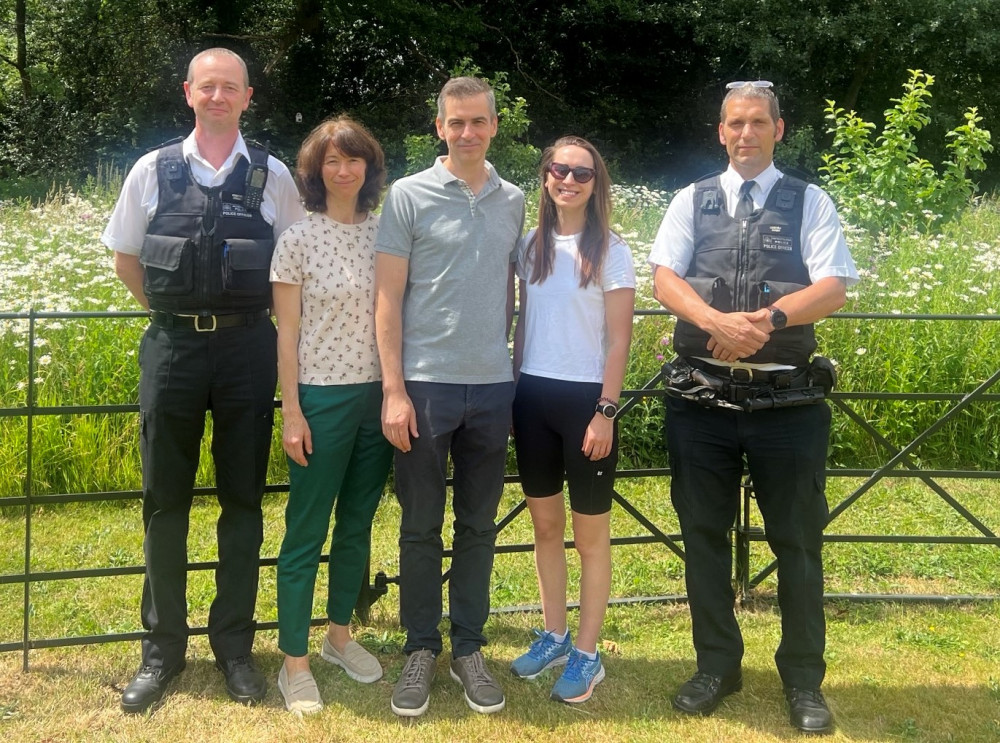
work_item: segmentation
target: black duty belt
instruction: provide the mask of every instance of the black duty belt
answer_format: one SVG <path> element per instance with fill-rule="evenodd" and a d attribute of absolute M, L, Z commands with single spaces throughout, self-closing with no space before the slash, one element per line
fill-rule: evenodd
<path fill-rule="evenodd" d="M 760 410 L 815 404 L 823 400 L 830 391 L 822 386 L 814 370 L 815 360 L 807 367 L 784 370 L 767 371 L 746 367 L 725 367 L 689 358 L 678 358 L 663 364 L 663 373 L 666 391 L 669 395 L 689 400 L 707 407 L 718 407 L 749 412 Z"/>
<path fill-rule="evenodd" d="M 767 386 L 776 389 L 784 389 L 804 387 L 809 386 L 808 367 L 797 367 L 792 369 L 772 370 L 765 370 L 749 367 L 729 367 L 702 361 L 696 358 L 686 358 L 685 361 L 693 368 L 734 384 L 741 385 Z"/>
<path fill-rule="evenodd" d="M 151 323 L 169 329 L 190 329 L 200 332 L 212 332 L 218 329 L 253 325 L 256 321 L 269 317 L 270 309 L 263 309 L 258 311 L 221 314 L 177 314 L 153 310 L 150 314 Z"/>

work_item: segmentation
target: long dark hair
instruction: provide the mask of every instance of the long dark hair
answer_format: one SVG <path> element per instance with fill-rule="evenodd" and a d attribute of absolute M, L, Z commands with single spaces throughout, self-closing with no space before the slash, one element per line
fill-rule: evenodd
<path fill-rule="evenodd" d="M 323 182 L 322 169 L 328 147 L 331 143 L 346 156 L 363 158 L 366 163 L 365 181 L 358 194 L 358 211 L 371 211 L 378 207 L 386 178 L 386 171 L 383 150 L 375 138 L 363 125 L 344 114 L 323 122 L 314 128 L 302 144 L 298 154 L 296 172 L 299 189 L 305 208 L 314 212 L 326 212 L 326 189 Z"/>
<path fill-rule="evenodd" d="M 540 166 L 541 186 L 538 226 L 526 251 L 526 260 L 531 266 L 530 283 L 541 283 L 552 273 L 554 260 L 553 230 L 558 223 L 556 207 L 545 186 L 548 169 L 560 147 L 579 146 L 591 154 L 596 172 L 593 191 L 586 207 L 586 223 L 580 240 L 579 251 L 581 260 L 579 268 L 581 289 L 593 282 L 597 284 L 609 245 L 611 204 L 610 179 L 605 163 L 596 148 L 585 139 L 574 136 L 567 136 L 559 139 L 551 146 L 544 150 Z"/>

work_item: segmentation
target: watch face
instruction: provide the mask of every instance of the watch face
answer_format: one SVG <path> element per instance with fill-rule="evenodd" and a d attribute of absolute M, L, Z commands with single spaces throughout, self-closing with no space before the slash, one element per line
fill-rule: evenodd
<path fill-rule="evenodd" d="M 606 404 L 598 407 L 598 411 L 605 417 L 609 419 L 614 419 L 616 416 L 618 411 L 617 407 L 611 404 Z"/>
<path fill-rule="evenodd" d="M 770 321 L 774 328 L 779 330 L 785 328 L 787 323 L 787 317 L 782 310 L 775 308 L 771 310 L 770 317 Z"/>

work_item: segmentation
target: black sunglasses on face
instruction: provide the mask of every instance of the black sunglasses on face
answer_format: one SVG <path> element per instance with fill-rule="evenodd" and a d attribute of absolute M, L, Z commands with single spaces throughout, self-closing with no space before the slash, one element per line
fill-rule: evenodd
<path fill-rule="evenodd" d="M 595 177 L 596 173 L 595 169 L 582 166 L 572 167 L 562 163 L 557 163 L 553 162 L 548 167 L 548 172 L 555 178 L 560 181 L 564 180 L 571 172 L 576 182 L 582 184 L 587 183 Z"/>

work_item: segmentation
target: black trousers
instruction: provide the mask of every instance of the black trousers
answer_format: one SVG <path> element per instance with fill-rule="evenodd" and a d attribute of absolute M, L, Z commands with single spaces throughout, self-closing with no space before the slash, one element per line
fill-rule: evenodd
<path fill-rule="evenodd" d="M 825 465 L 830 426 L 830 410 L 825 403 L 749 413 L 718 408 L 705 408 L 692 402 L 667 397 L 666 432 L 672 470 L 671 498 L 678 514 L 686 555 L 686 581 L 699 671 L 721 676 L 738 669 L 745 649 L 734 611 L 735 594 L 732 579 L 732 549 L 728 535 L 739 511 L 741 475 L 745 457 L 764 522 L 767 541 L 778 561 L 778 602 L 781 613 L 782 639 L 774 658 L 784 685 L 810 689 L 819 688 L 824 676 L 825 621 L 823 604 L 822 535 L 829 513 L 825 495 Z"/>
<path fill-rule="evenodd" d="M 189 329 L 167 329 L 154 325 L 149 326 L 140 346 L 141 453 L 143 468 L 143 510 L 146 571 L 141 607 L 144 636 L 142 642 L 143 662 L 157 667 L 178 664 L 185 656 L 188 634 L 186 592 L 187 542 L 189 519 L 206 411 L 212 414 L 212 450 L 221 512 L 217 525 L 219 567 L 216 572 L 216 596 L 211 606 L 208 623 L 211 647 L 218 660 L 250 654 L 255 630 L 254 616 L 263 530 L 261 505 L 273 424 L 273 405 L 276 382 L 276 332 L 271 322 L 264 318 L 247 327 L 226 328 L 204 333 Z"/>
<path fill-rule="evenodd" d="M 442 535 L 447 501 L 446 484 L 449 453 L 453 467 L 453 546 L 448 585 L 451 648 L 453 658 L 475 653 L 487 642 L 482 630 L 489 616 L 491 579 L 496 535 L 496 513 L 502 494 L 514 382 L 487 384 L 455 384 L 409 381 L 405 385 L 416 412 L 419 438 L 411 439 L 411 451 L 394 453 L 396 492 L 402 511 L 400 529 L 400 618 L 407 632 L 404 653 L 426 648 L 439 655 L 443 646 L 439 625 L 443 611 L 442 588 L 443 545 Z"/>

